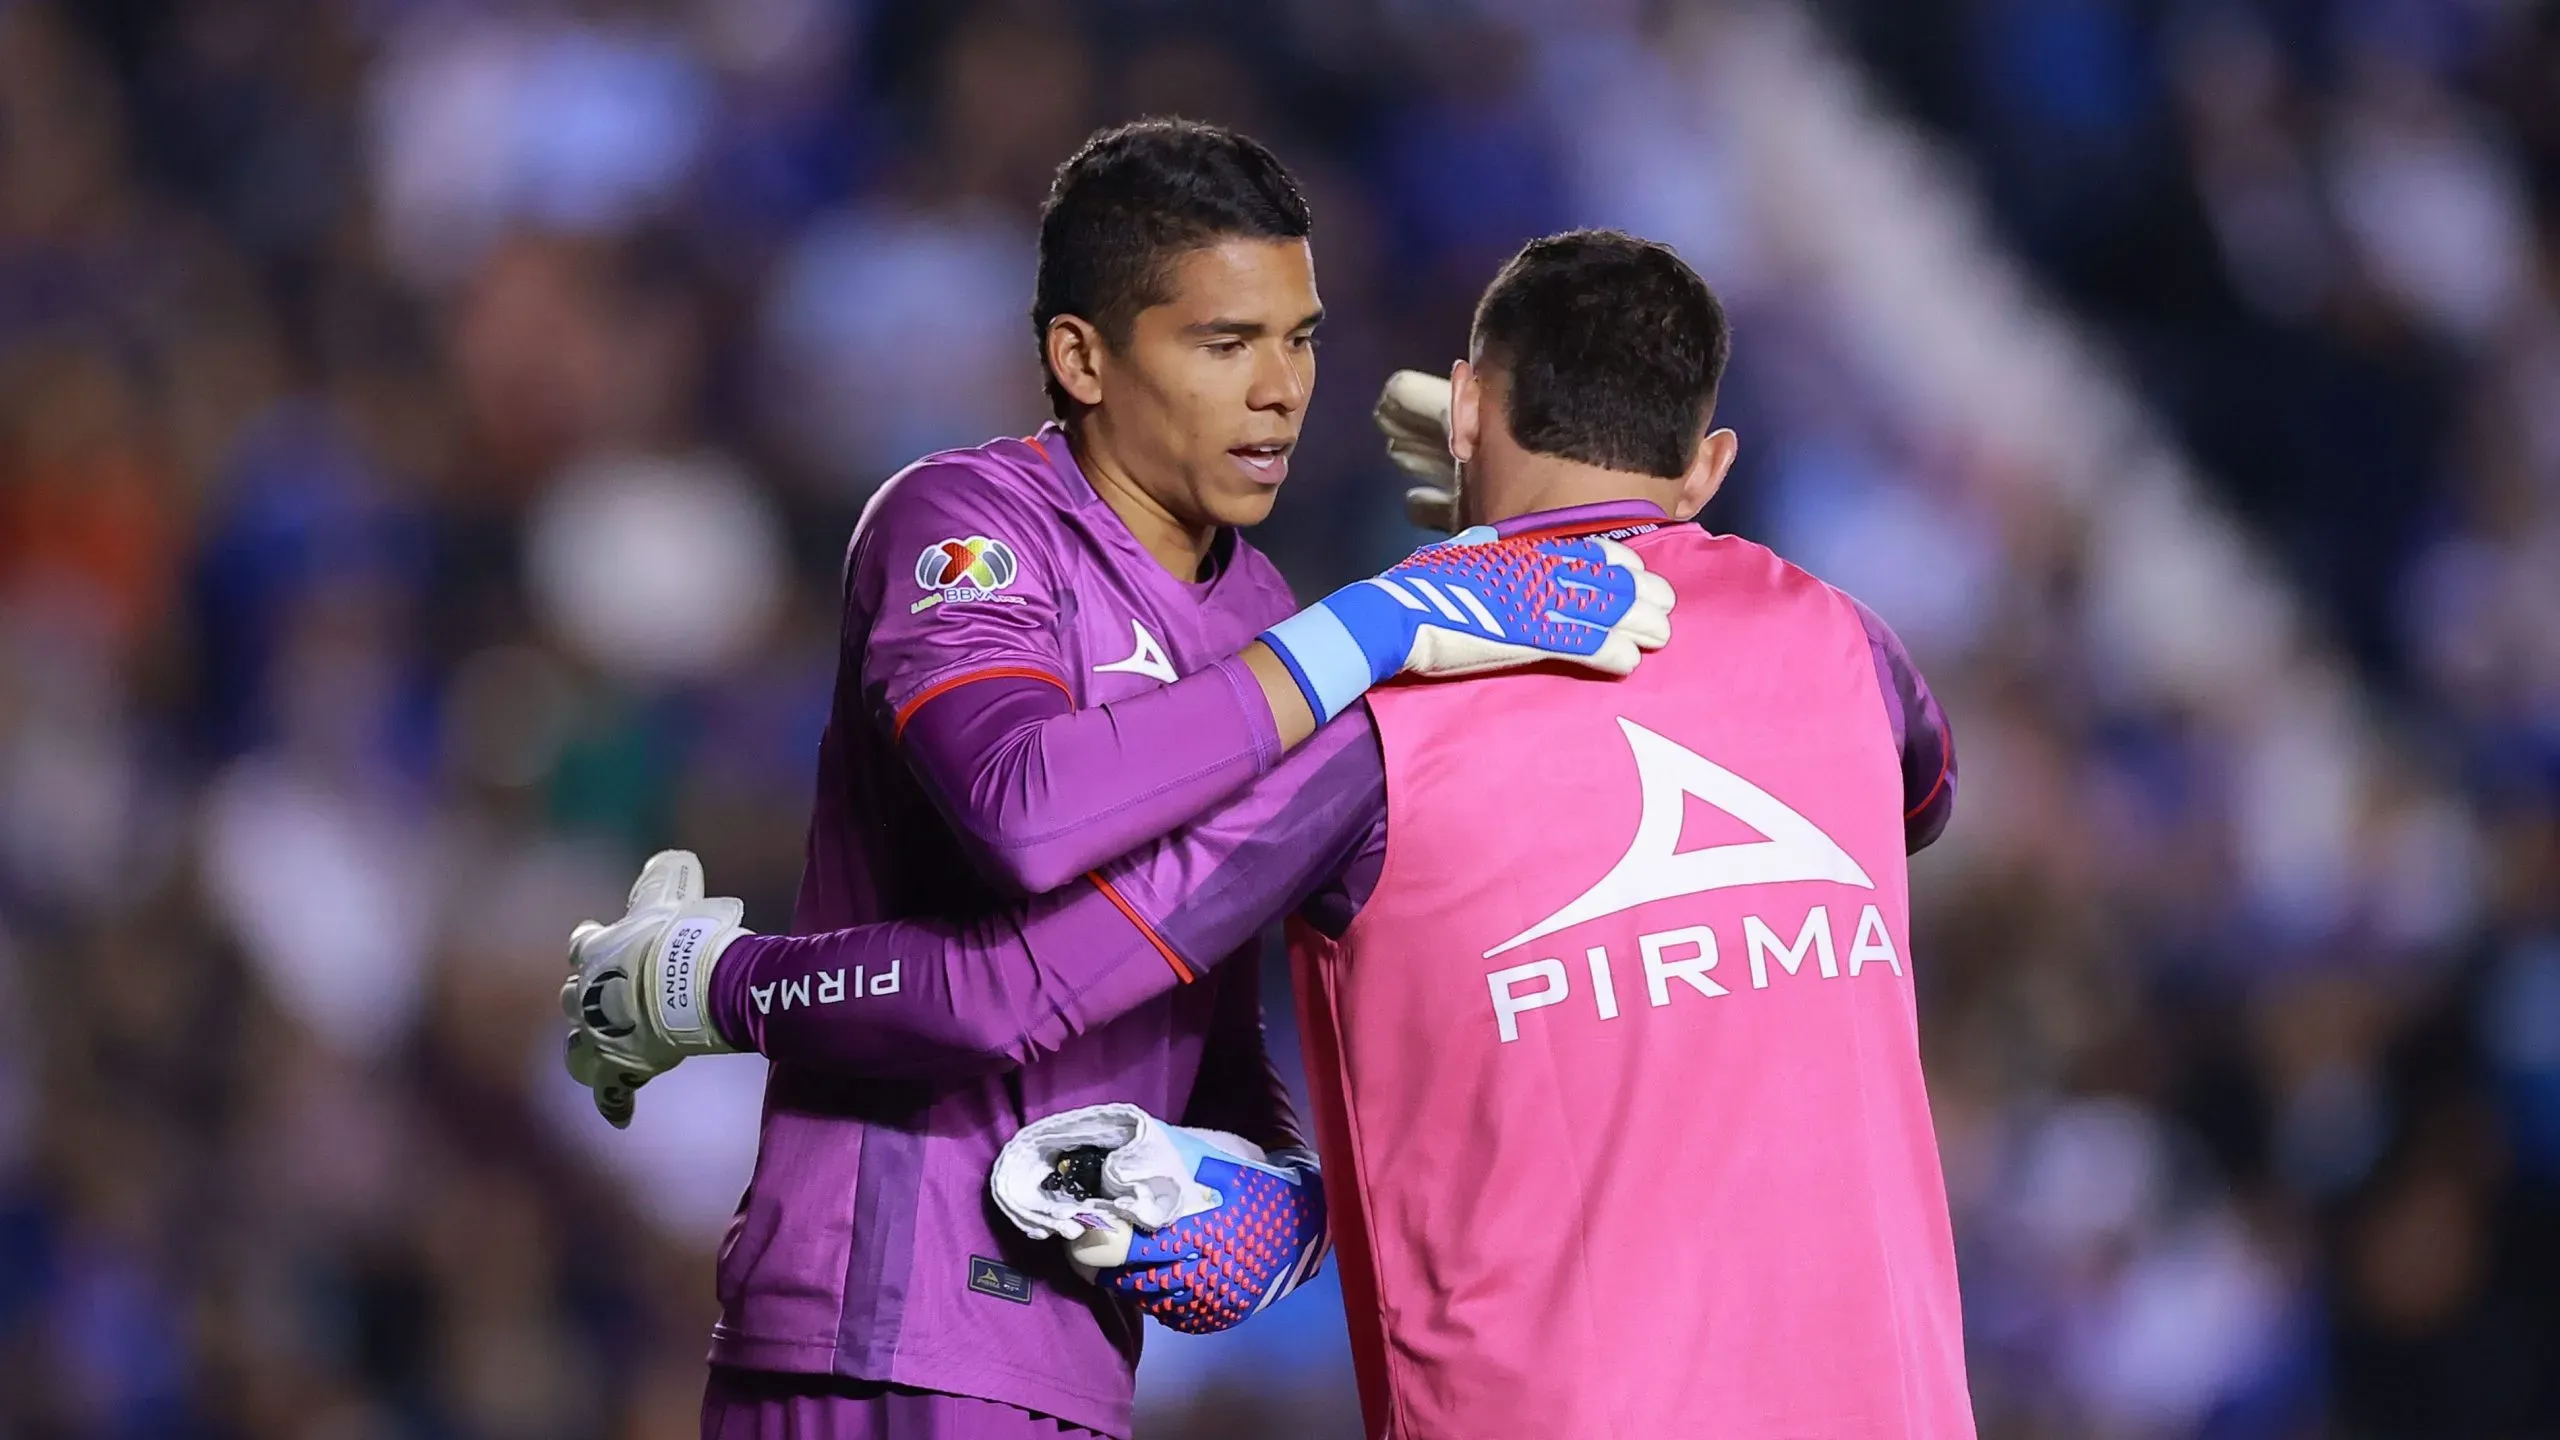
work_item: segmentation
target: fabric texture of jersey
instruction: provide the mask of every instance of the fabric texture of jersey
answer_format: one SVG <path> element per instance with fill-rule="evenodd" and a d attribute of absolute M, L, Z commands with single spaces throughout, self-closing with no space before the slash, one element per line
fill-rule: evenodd
<path fill-rule="evenodd" d="M 770 1070 L 756 1170 L 721 1248 L 713 1361 L 742 1369 L 834 1375 L 992 1400 L 1112 1434 L 1127 1435 L 1140 1317 L 1073 1274 L 1056 1244 L 1030 1242 L 994 1214 L 984 1180 L 1001 1142 L 1032 1117 L 1103 1101 L 1127 1101 L 1178 1121 L 1234 1131 L 1274 1150 L 1301 1143 L 1263 1053 L 1256 968 L 1248 953 L 1064 1044 L 1022 1070 L 954 1081 L 855 1080 L 779 1061 Z M 899 722 L 926 700 L 988 676 L 1028 676 L 1066 690 L 1081 708 L 1123 700 L 1224 659 L 1296 607 L 1276 569 L 1232 532 L 1220 536 L 1216 574 L 1197 584 L 1168 576 L 1089 487 L 1057 429 L 928 458 L 886 484 L 865 510 L 847 558 L 844 654 L 825 738 L 795 929 L 804 933 L 920 916 L 999 924 L 1013 898 L 980 875 L 897 748 Z M 835 1004 L 853 1006 L 898 998 L 875 977 L 862 994 L 838 983 Z M 1128 923 L 1096 905 L 1097 925 Z"/>
<path fill-rule="evenodd" d="M 1919 1057 L 1907 912 L 1904 775 L 1866 628 L 1854 602 L 1758 546 L 1681 525 L 1628 541 L 1681 595 L 1685 625 L 1670 646 L 1620 682 L 1541 672 L 1382 688 L 1370 697 L 1387 771 L 1388 825 L 1376 886 L 1337 942 L 1303 921 L 1292 926 L 1310 1082 L 1318 1105 L 1335 1241 L 1364 1404 L 1373 1436 L 1542 1440 L 1950 1440 L 1971 1435 L 1952 1235 Z"/>

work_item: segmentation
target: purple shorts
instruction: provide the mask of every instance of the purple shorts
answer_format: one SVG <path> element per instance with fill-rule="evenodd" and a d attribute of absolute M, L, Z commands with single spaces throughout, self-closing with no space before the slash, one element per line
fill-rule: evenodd
<path fill-rule="evenodd" d="M 987 1400 L 829 1376 L 762 1372 L 713 1366 L 706 1390 L 701 1423 L 701 1440 L 1113 1440 L 1105 1434 L 1019 1408 Z"/>

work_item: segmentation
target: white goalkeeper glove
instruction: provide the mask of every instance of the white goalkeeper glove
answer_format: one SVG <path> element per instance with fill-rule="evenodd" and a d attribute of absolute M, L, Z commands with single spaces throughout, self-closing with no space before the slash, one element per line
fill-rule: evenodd
<path fill-rule="evenodd" d="M 1407 516 L 1416 527 L 1451 535 L 1459 529 L 1457 507 L 1459 468 L 1450 448 L 1451 381 L 1447 376 L 1400 369 L 1386 380 L 1374 412 L 1375 423 L 1386 439 L 1389 459 L 1413 482 L 1405 493 Z"/>
<path fill-rule="evenodd" d="M 571 935 L 568 978 L 561 992 L 561 1008 L 572 1025 L 565 1062 L 571 1077 L 592 1090 L 598 1111 L 618 1129 L 631 1123 L 637 1088 L 690 1055 L 731 1052 L 710 1021 L 710 982 L 715 964 L 730 943 L 745 934 L 741 900 L 705 897 L 702 864 L 691 851 L 669 850 L 651 856 L 629 893 L 627 914 L 612 925 L 584 921 Z"/>

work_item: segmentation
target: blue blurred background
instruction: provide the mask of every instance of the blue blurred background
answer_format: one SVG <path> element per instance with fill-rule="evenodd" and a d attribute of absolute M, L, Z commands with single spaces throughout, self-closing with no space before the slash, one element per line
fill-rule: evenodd
<path fill-rule="evenodd" d="M 2560 1436 L 2560 15 L 2528 0 L 1593 0 L 989 0 L 8 0 L 0 5 L 0 1437 L 689 1437 L 718 1232 L 751 1160 L 760 1065 L 698 1061 L 650 1086 L 631 1134 L 608 1132 L 557 1072 L 554 997 L 568 924 L 607 913 L 648 849 L 683 842 L 766 928 L 787 923 L 834 645 L 836 565 L 867 490 L 920 451 L 1030 427 L 1042 410 L 1027 315 L 1035 210 L 1050 171 L 1095 124 L 1168 112 L 1239 124 L 1274 145 L 1312 193 L 1329 348 L 1296 477 L 1258 540 L 1311 595 L 1413 545 L 1365 411 L 1388 370 L 1453 358 L 1473 295 L 1520 239 L 1577 223 L 1618 224 L 1676 244 L 1728 297 L 1738 342 L 1724 409 L 1744 456 L 1711 521 L 1768 540 L 1869 600 L 1909 639 L 1954 716 L 1967 782 L 1953 833 L 1915 867 L 1924 1034 L 1961 1249 L 1974 1384 L 1985 1437 Z M 1155 1440 L 1356 1435 L 1339 1313 L 1328 1287 L 1223 1337 L 1151 1339 L 1140 1433 Z"/>

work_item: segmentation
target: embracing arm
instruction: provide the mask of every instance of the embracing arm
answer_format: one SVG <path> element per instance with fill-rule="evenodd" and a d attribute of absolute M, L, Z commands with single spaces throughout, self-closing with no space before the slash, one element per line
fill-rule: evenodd
<path fill-rule="evenodd" d="M 922 465 L 897 477 L 875 497 L 857 529 L 847 568 L 844 667 L 857 676 L 876 723 L 894 742 L 978 870 L 1020 894 L 1042 894 L 1199 814 L 1275 764 L 1284 750 L 1283 719 L 1253 669 L 1240 656 L 1125 701 L 1077 709 L 1066 642 L 1073 545 L 1054 515 L 992 474 L 948 460 Z"/>
<path fill-rule="evenodd" d="M 893 921 L 801 936 L 742 935 L 724 950 L 710 979 L 712 1023 L 728 1044 L 790 1062 L 853 1075 L 957 1075 L 1018 1066 L 1181 985 L 1198 982 L 1353 863 L 1384 815 L 1383 766 L 1365 708 L 1360 707 L 1240 794 L 1197 821 L 1059 890 L 979 921 Z M 1208 1082 L 1233 1098 L 1205 1101 L 1250 1123 L 1254 1085 L 1270 1084 L 1266 1068 Z M 1225 1026 L 1241 1026 L 1252 987 L 1221 1010 Z"/>
<path fill-rule="evenodd" d="M 1270 767 L 1378 682 L 1398 673 L 1460 675 L 1560 658 L 1621 674 L 1668 637 L 1669 588 L 1624 547 L 1602 538 L 1465 538 L 1425 550 L 1280 621 L 1232 657 L 1145 695 L 1078 710 L 1064 646 L 1067 538 L 1053 514 L 956 462 L 935 462 L 893 479 L 865 513 L 848 566 L 847 664 L 859 675 L 877 716 L 981 870 L 1026 894 L 1039 894 L 1197 815 Z"/>

